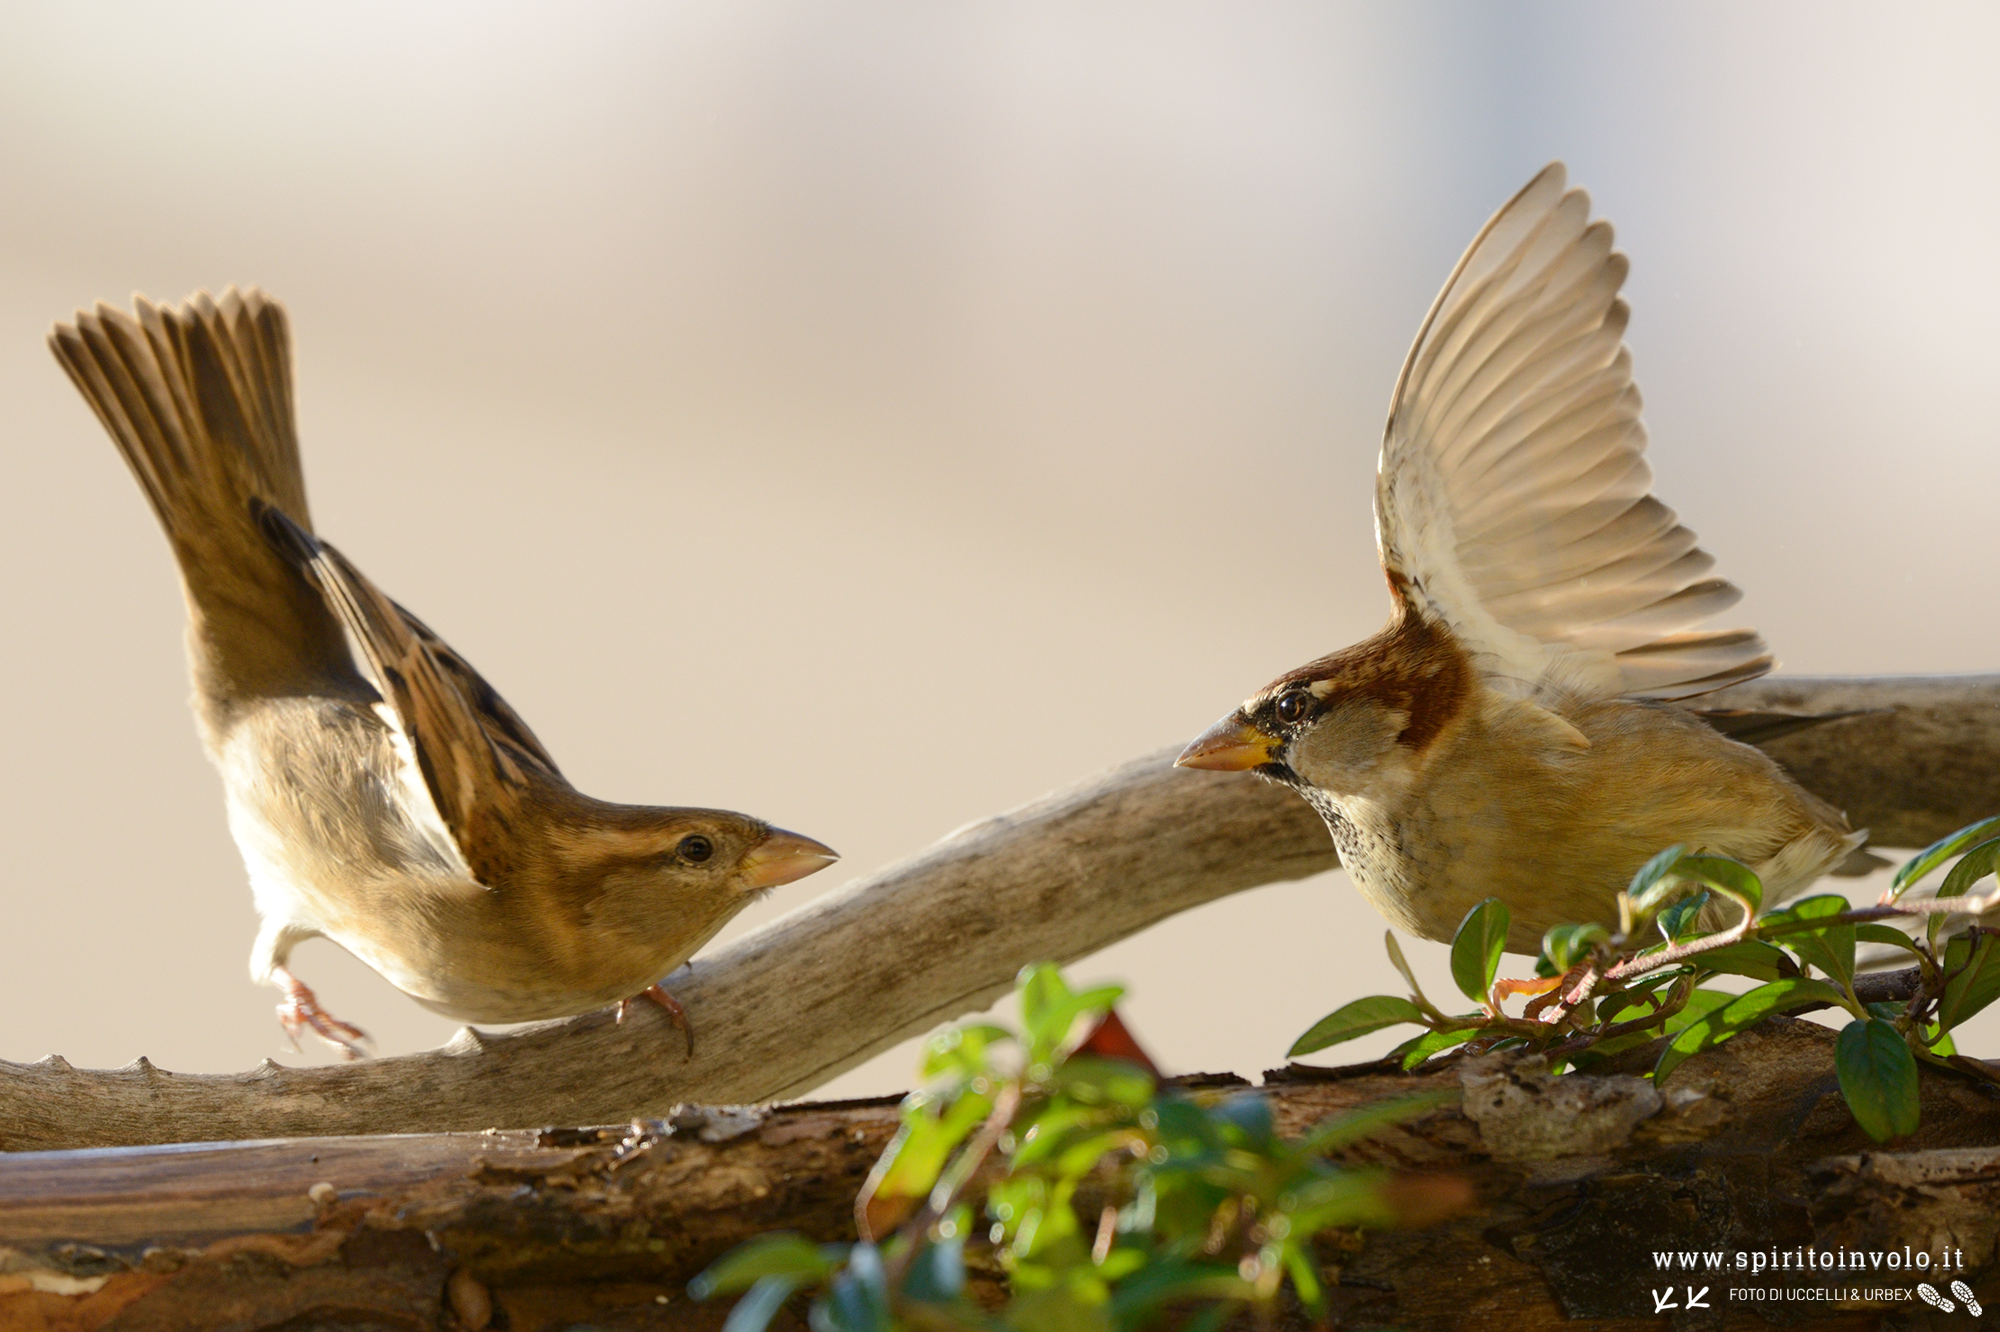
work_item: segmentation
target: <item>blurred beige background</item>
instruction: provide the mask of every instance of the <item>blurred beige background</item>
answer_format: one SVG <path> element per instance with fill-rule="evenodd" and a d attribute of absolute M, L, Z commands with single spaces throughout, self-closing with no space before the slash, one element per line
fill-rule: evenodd
<path fill-rule="evenodd" d="M 1481 221 L 1548 158 L 1563 156 L 1632 255 L 1632 334 L 1662 493 L 1702 534 L 1793 673 L 1995 670 L 2000 346 L 2000 11 L 1989 5 L 973 4 L 43 5 L 0 10 L 0 551 L 7 762 L 0 780 L 0 1057 L 225 1071 L 284 1054 L 270 993 L 245 978 L 254 911 L 186 710 L 179 599 L 168 554 L 132 480 L 41 344 L 48 323 L 84 302 L 257 281 L 291 305 L 302 426 L 318 526 L 475 661 L 539 731 L 579 786 L 610 799 L 732 805 L 827 839 L 848 858 L 743 918 L 743 929 L 982 817 L 1197 730 L 1279 670 L 1370 633 L 1385 613 L 1368 514 L 1379 423 L 1398 364 L 1432 295 Z M 1132 983 L 1131 1021 L 1173 1068 L 1260 1070 L 1336 1002 L 1393 986 L 1376 919 L 1338 876 L 1250 893 L 1166 924 L 1077 968 Z M 328 1004 L 396 1053 L 437 1044 L 452 1030 L 323 941 L 296 958 Z M 840 1080 L 850 1094 L 906 1085 L 907 1048 Z"/>

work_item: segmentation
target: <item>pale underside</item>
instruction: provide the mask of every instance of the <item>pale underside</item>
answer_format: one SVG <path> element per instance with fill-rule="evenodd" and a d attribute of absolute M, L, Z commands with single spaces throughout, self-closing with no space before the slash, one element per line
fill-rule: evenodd
<path fill-rule="evenodd" d="M 1549 713 L 1532 701 L 1488 691 L 1425 757 L 1421 778 L 1395 788 L 1340 795 L 1306 786 L 1301 790 L 1329 822 L 1344 865 L 1361 893 L 1394 925 L 1421 938 L 1449 939 L 1471 906 L 1497 896 L 1513 910 L 1509 949 L 1532 955 L 1553 924 L 1588 921 L 1616 925 L 1616 901 L 1607 888 L 1665 846 L 1676 844 L 1742 861 L 1760 875 L 1768 901 L 1783 900 L 1808 886 L 1863 839 L 1842 827 L 1838 813 L 1788 779 L 1758 750 L 1721 740 L 1696 716 L 1680 708 L 1605 699 L 1566 707 L 1562 726 L 1575 734 L 1575 744 L 1550 743 Z M 1734 914 L 1720 910 L 1705 921 L 1712 928 L 1734 921 Z"/>
<path fill-rule="evenodd" d="M 1628 308 L 1616 295 L 1628 268 L 1605 221 L 1591 223 L 1585 192 L 1567 190 L 1562 165 L 1553 163 L 1495 215 L 1464 255 L 1423 325 L 1396 387 L 1379 466 L 1376 520 L 1383 565 L 1410 609 L 1449 626 L 1492 688 L 1534 699 L 1687 698 L 1761 675 L 1773 665 L 1765 641 L 1752 630 L 1709 631 L 1698 627 L 1741 597 L 1737 587 L 1710 574 L 1715 563 L 1671 510 L 1654 498 L 1630 354 L 1622 343 Z"/>

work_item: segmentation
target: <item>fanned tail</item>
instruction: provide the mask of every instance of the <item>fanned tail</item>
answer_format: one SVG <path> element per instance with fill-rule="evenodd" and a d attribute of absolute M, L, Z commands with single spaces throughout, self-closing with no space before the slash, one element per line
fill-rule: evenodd
<path fill-rule="evenodd" d="M 358 680 L 339 625 L 299 571 L 265 540 L 252 513 L 253 500 L 279 508 L 306 530 L 311 529 L 293 414 L 288 323 L 282 306 L 259 290 L 230 288 L 218 300 L 201 291 L 177 308 L 135 297 L 133 315 L 101 303 L 50 332 L 52 350 L 120 449 L 166 532 L 180 567 L 190 609 L 190 654 L 200 696 L 211 705 L 225 707 L 234 698 L 285 693 L 333 678 Z"/>

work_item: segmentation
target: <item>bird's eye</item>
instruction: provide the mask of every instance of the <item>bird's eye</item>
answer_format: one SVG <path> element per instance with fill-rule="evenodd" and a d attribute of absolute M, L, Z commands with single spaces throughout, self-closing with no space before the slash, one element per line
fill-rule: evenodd
<path fill-rule="evenodd" d="M 1303 690 L 1291 690 L 1280 696 L 1276 702 L 1274 710 L 1280 720 L 1288 724 L 1295 723 L 1303 719 L 1309 711 L 1310 703 L 1307 692 Z"/>
<path fill-rule="evenodd" d="M 685 837 L 677 844 L 677 853 L 683 860 L 693 863 L 704 862 L 711 858 L 714 852 L 713 844 L 707 837 L 698 834 Z"/>

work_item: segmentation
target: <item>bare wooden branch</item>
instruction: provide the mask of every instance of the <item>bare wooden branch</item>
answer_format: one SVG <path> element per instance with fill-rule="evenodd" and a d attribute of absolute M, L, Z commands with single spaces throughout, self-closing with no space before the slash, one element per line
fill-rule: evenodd
<path fill-rule="evenodd" d="M 1077 959 L 1185 909 L 1264 883 L 1314 874 L 1338 863 L 1320 820 L 1293 794 L 1245 776 L 1175 769 L 1166 749 L 1028 806 L 958 831 L 930 850 L 808 904 L 704 960 L 674 982 L 700 1037 L 692 1060 L 650 1010 L 620 1028 L 604 1012 L 497 1036 L 465 1032 L 442 1050 L 337 1067 L 288 1069 L 270 1062 L 244 1075 L 177 1075 L 140 1062 L 119 1070 L 80 1071 L 55 1058 L 27 1066 L 0 1062 L 0 1149 L 12 1150 L 306 1135 L 444 1131 L 612 1121 L 663 1113 L 678 1101 L 751 1102 L 801 1095 L 908 1036 L 990 1003 L 1028 961 Z M 1782 736 L 1767 748 L 1885 845 L 1919 845 L 2000 807 L 2000 675 L 1863 679 L 1766 679 L 1715 696 L 1717 706 L 1887 710 Z"/>
<path fill-rule="evenodd" d="M 716 1328 L 722 1310 L 689 1303 L 686 1280 L 744 1238 L 777 1228 L 828 1241 L 853 1239 L 853 1195 L 896 1124 L 889 1102 L 680 1110 L 666 1120 L 600 1130 L 320 1139 L 0 1157 L 0 1325 L 82 1331 L 220 1326 L 244 1332 L 336 1324 L 411 1329 Z M 1695 1285 L 1896 1289 L 1902 1298 L 1811 1305 L 1813 1328 L 1876 1327 L 1884 1308 L 1908 1313 L 1915 1281 L 1963 1279 L 1999 1305 L 2000 1099 L 1973 1082 L 1925 1069 L 1920 1132 L 1884 1151 L 1862 1137 L 1834 1086 L 1830 1030 L 1780 1017 L 1684 1064 L 1663 1093 L 1631 1077 L 1546 1079 L 1533 1061 L 1462 1061 L 1412 1076 L 1370 1067 L 1273 1075 L 1265 1087 L 1280 1131 L 1295 1136 L 1330 1113 L 1435 1087 L 1462 1089 L 1461 1100 L 1345 1150 L 1345 1158 L 1402 1172 L 1402 1198 L 1456 1201 L 1391 1234 L 1328 1237 L 1317 1250 L 1339 1325 L 1448 1329 L 1557 1329 L 1581 1319 L 1653 1318 L 1653 1291 L 1689 1278 L 1656 1270 L 1655 1251 L 1857 1250 L 1930 1253 L 1932 1270 L 1694 1275 Z M 1710 1328 L 1763 1327 L 1773 1304 L 1735 1306 L 1716 1298 Z M 1002 1289 L 991 1257 L 974 1248 L 971 1270 L 990 1295 Z M 1939 1277 L 1939 1252 L 1956 1264 Z"/>

